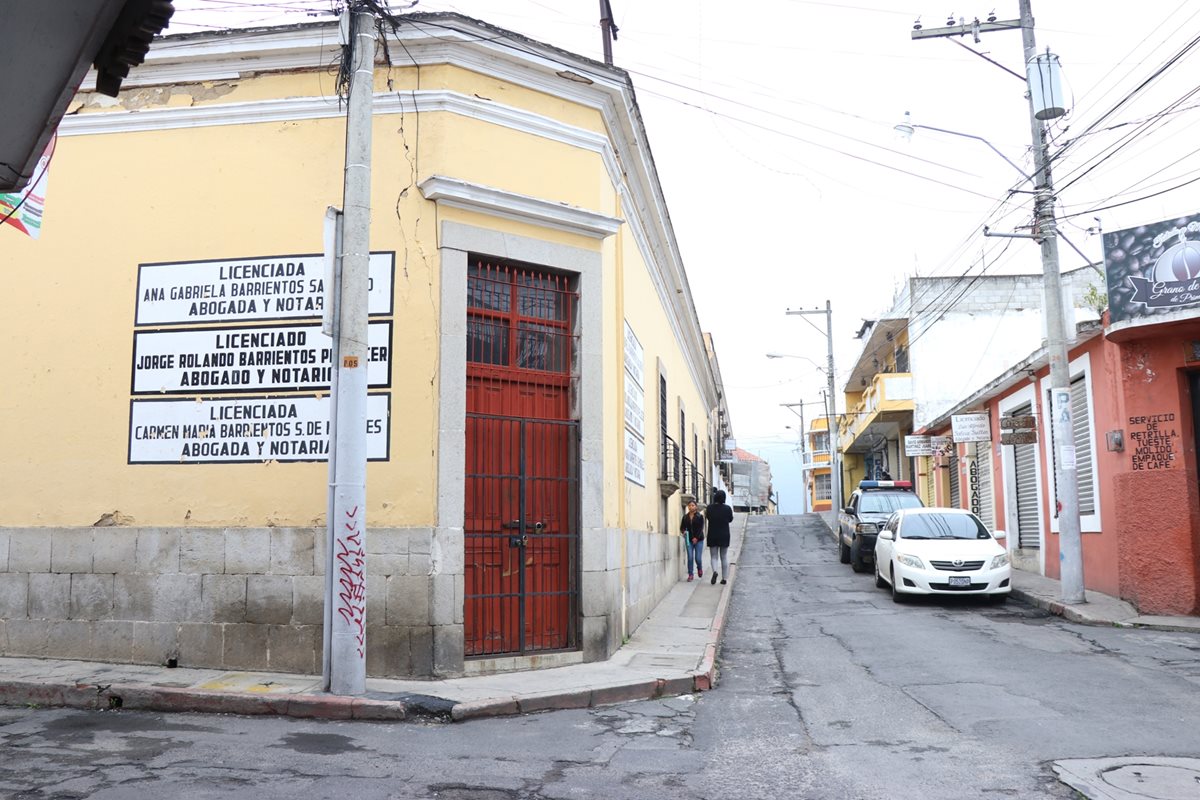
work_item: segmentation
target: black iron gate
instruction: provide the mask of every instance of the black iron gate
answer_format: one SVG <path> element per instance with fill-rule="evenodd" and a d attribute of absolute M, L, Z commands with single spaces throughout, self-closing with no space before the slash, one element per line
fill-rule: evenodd
<path fill-rule="evenodd" d="M 577 648 L 579 641 L 579 601 L 578 422 L 567 420 L 527 419 L 469 412 L 466 417 L 466 453 L 464 634 L 466 655 L 475 657 Z"/>

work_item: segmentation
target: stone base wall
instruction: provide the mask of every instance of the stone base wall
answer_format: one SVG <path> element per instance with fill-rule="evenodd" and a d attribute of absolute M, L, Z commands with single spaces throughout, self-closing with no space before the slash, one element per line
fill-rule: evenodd
<path fill-rule="evenodd" d="M 325 529 L 297 528 L 111 528 L 0 528 L 0 654 L 163 665 L 173 658 L 179 666 L 317 674 L 321 672 Z M 428 677 L 462 672 L 462 574 L 434 574 L 434 533 L 428 528 L 368 530 L 367 674 L 382 677 Z"/>
<path fill-rule="evenodd" d="M 583 651 L 585 661 L 607 660 L 623 643 L 623 639 L 634 631 L 685 573 L 686 558 L 681 536 L 641 530 L 623 530 L 608 528 L 583 541 L 582 607 L 583 611 Z M 626 568 L 623 576 L 621 568 L 623 538 Z"/>

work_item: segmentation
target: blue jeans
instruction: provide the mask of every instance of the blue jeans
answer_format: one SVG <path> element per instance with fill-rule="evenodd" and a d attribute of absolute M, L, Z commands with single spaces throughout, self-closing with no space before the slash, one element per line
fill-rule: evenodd
<path fill-rule="evenodd" d="M 703 539 L 693 543 L 690 537 L 685 537 L 685 546 L 687 550 L 688 564 L 688 572 L 689 576 L 693 575 L 694 569 L 702 571 L 702 555 L 704 547 Z"/>

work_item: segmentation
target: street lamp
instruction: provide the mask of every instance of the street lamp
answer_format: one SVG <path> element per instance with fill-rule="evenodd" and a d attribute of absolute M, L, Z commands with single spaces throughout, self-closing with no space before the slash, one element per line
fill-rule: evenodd
<path fill-rule="evenodd" d="M 916 129 L 928 130 L 975 140 L 981 142 L 1002 158 L 1028 181 L 1033 178 L 988 140 L 980 136 L 927 125 L 912 123 L 911 118 L 911 113 L 906 110 L 903 120 L 893 128 L 906 142 L 911 141 Z"/>
<path fill-rule="evenodd" d="M 775 353 L 766 353 L 765 356 L 769 359 L 783 359 L 787 358 L 805 360 L 812 364 L 820 372 L 825 373 L 826 369 L 814 360 L 806 356 L 798 355 Z"/>

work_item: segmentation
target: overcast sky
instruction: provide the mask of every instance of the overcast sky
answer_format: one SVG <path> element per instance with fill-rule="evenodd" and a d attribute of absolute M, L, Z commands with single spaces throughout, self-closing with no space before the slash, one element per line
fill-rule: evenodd
<path fill-rule="evenodd" d="M 820 402 L 825 376 L 803 358 L 767 360 L 768 350 L 805 357 L 825 365 L 824 317 L 787 316 L 786 310 L 832 306 L 839 390 L 862 345 L 853 334 L 892 306 L 895 290 L 910 275 L 1040 273 L 1039 249 L 1029 240 L 984 239 L 981 226 L 1009 232 L 1029 223 L 1031 205 L 1018 172 L 979 141 L 921 130 L 907 143 L 893 129 L 907 110 L 915 122 L 983 137 L 1029 173 L 1030 126 L 1022 81 L 946 39 L 912 41 L 910 32 L 917 17 L 925 28 L 944 26 L 951 5 L 956 17 L 1016 19 L 1017 0 L 940 5 L 879 0 L 761 0 L 737 4 L 704 0 L 611 0 L 619 30 L 613 61 L 631 73 L 703 328 L 714 335 L 738 444 L 770 461 L 785 513 L 800 511 L 800 474 L 795 450 L 798 419 L 781 403 Z M 1054 170 L 1060 198 L 1061 230 L 1093 262 L 1102 258 L 1097 226 L 1113 230 L 1200 211 L 1200 183 L 1180 186 L 1200 174 L 1194 123 L 1200 118 L 1200 46 L 1167 63 L 1200 34 L 1200 3 L 1177 0 L 1033 0 L 1038 44 L 1061 57 L 1071 112 L 1054 125 L 1054 149 L 1067 148 Z M 458 12 L 593 58 L 601 58 L 598 0 L 423 0 L 413 10 Z M 329 9 L 329 2 L 244 3 L 227 0 L 180 0 L 168 34 L 209 27 L 281 24 L 312 20 L 303 11 Z M 1020 31 L 1002 31 L 964 42 L 1020 74 L 1023 61 Z M 964 364 L 964 395 L 996 376 L 975 374 Z M 1064 271 L 1087 262 L 1061 242 Z"/>

